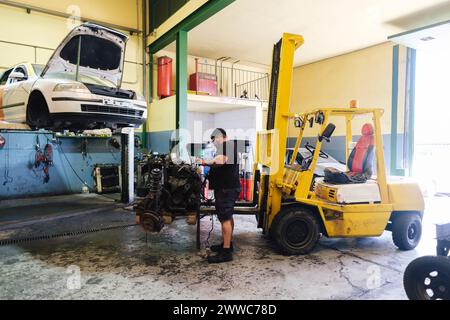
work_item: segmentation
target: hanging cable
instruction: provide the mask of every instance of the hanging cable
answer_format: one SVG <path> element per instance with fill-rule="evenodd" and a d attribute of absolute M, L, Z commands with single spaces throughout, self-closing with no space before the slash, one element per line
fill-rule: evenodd
<path fill-rule="evenodd" d="M 211 235 L 214 230 L 214 216 L 212 213 L 211 218 L 211 228 L 209 232 L 208 236 L 206 240 L 206 247 L 209 248 L 212 246 L 210 244 L 209 241 L 211 237 Z"/>
<path fill-rule="evenodd" d="M 4 181 L 3 186 L 5 186 L 8 184 L 13 183 L 14 179 L 9 175 L 10 159 L 10 149 L 9 145 L 12 143 L 9 140 L 11 137 L 8 135 L 8 141 L 6 149 L 6 161 L 4 175 Z"/>
<path fill-rule="evenodd" d="M 75 175 L 79 180 L 82 184 L 88 188 L 90 192 L 96 193 L 96 190 L 85 182 L 78 174 L 77 172 L 72 165 L 65 153 L 62 147 L 62 143 L 58 143 L 59 148 L 61 152 L 69 166 L 72 170 Z M 98 194 L 101 196 L 107 199 L 117 202 L 119 200 L 113 199 L 115 198 L 108 197 L 102 194 Z"/>

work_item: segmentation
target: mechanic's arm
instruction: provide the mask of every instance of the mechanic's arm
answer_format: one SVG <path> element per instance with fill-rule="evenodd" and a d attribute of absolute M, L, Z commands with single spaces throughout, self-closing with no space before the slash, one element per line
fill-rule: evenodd
<path fill-rule="evenodd" d="M 204 159 L 200 159 L 201 162 L 199 163 L 203 166 L 209 166 L 211 167 L 222 166 L 226 164 L 228 160 L 228 157 L 223 155 L 217 155 L 216 157 L 210 160 L 206 161 Z"/>

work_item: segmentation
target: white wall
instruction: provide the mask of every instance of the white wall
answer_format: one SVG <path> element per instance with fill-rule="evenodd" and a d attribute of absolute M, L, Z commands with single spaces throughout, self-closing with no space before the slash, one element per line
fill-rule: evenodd
<path fill-rule="evenodd" d="M 243 109 L 235 110 L 213 114 L 197 112 L 188 112 L 188 118 L 189 130 L 194 143 L 208 142 L 210 133 L 216 128 L 222 128 L 226 130 L 229 136 L 229 138 L 234 139 L 255 141 L 256 137 L 256 132 L 261 129 L 258 123 L 258 112 L 257 108 L 247 108 Z"/>
<path fill-rule="evenodd" d="M 215 118 L 214 114 L 198 112 L 188 112 L 187 123 L 188 121 L 188 129 L 191 135 L 192 143 L 203 143 L 208 141 L 209 137 L 207 136 L 208 132 L 206 132 L 212 128 L 213 130 L 215 126 Z"/>

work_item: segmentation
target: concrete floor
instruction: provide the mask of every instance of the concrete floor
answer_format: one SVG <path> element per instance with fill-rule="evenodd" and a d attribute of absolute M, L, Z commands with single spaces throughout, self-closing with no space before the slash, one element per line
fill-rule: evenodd
<path fill-rule="evenodd" d="M 410 261 L 421 255 L 435 254 L 434 222 L 450 221 L 450 198 L 428 198 L 423 240 L 416 250 L 402 253 L 392 244 L 391 234 L 387 232 L 380 238 L 354 239 L 322 239 L 313 253 L 307 256 L 285 257 L 278 254 L 275 247 L 257 230 L 254 217 L 236 217 L 235 245 L 236 249 L 234 262 L 220 265 L 209 265 L 205 260 L 206 251 L 197 252 L 195 248 L 195 228 L 180 220 L 163 230 L 161 234 L 147 236 L 139 227 L 134 227 L 74 237 L 40 241 L 24 244 L 0 247 L 0 299 L 406 299 L 402 284 L 403 272 Z M 103 204 L 105 211 L 93 210 L 84 215 L 75 214 L 68 207 L 69 213 L 57 213 L 64 218 L 54 219 L 56 206 L 42 206 L 40 221 L 30 221 L 20 224 L 0 223 L 0 240 L 4 239 L 57 233 L 99 226 L 121 225 L 134 222 L 134 213 L 113 207 L 104 199 L 87 196 L 88 200 L 93 207 Z M 202 242 L 205 242 L 211 226 L 207 217 L 202 224 Z M 210 242 L 214 243 L 220 240 L 219 225 L 216 221 Z M 8 205 L 10 212 L 12 207 L 16 208 L 14 215 L 26 214 L 16 205 Z M 75 203 L 81 199 L 71 199 Z"/>

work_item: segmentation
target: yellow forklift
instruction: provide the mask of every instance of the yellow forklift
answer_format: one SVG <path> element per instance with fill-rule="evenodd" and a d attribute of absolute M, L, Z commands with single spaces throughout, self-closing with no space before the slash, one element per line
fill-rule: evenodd
<path fill-rule="evenodd" d="M 290 34 L 284 34 L 281 40 L 274 48 L 267 130 L 258 134 L 257 142 L 255 171 L 261 180 L 255 185 L 259 199 L 258 227 L 275 240 L 283 253 L 288 255 L 307 254 L 313 250 L 321 234 L 331 238 L 354 237 L 378 237 L 386 230 L 391 231 L 395 245 L 402 250 L 410 250 L 416 247 L 421 238 L 424 207 L 424 200 L 418 184 L 399 177 L 387 179 L 384 161 L 383 144 L 381 125 L 382 109 L 354 108 L 323 108 L 293 115 L 290 110 L 294 53 L 304 42 L 301 36 Z M 347 172 L 338 172 L 329 169 L 330 177 L 338 177 L 330 180 L 316 177 L 315 170 L 319 159 L 329 156 L 322 151 L 323 143 L 331 143 L 331 137 L 337 127 L 331 122 L 335 119 L 346 124 L 346 138 Z M 297 156 L 300 146 L 304 146 L 312 154 L 304 159 L 298 164 L 294 155 L 286 166 L 286 158 L 288 126 L 292 122 L 299 131 L 293 154 Z M 360 122 L 364 117 L 369 118 L 371 122 L 363 125 L 361 137 L 353 151 L 349 151 L 353 140 L 352 122 Z M 316 146 L 303 143 L 305 129 L 317 131 Z M 374 159 L 376 163 L 376 177 L 371 170 L 371 163 Z"/>
<path fill-rule="evenodd" d="M 285 33 L 282 38 L 274 47 L 269 105 L 266 131 L 258 133 L 254 167 L 253 202 L 245 204 L 239 203 L 235 210 L 236 214 L 256 215 L 259 228 L 276 241 L 283 253 L 289 255 L 307 254 L 312 251 L 321 235 L 332 238 L 345 237 L 378 237 L 386 230 L 392 231 L 394 243 L 400 250 L 410 250 L 416 247 L 421 238 L 424 201 L 418 185 L 404 178 L 387 179 L 384 161 L 381 125 L 382 109 L 350 108 L 323 108 L 293 115 L 290 110 L 294 53 L 304 43 L 301 36 Z M 188 217 L 188 223 L 197 224 L 197 245 L 200 249 L 200 222 L 202 217 L 214 213 L 214 204 L 204 200 L 204 185 L 198 173 L 198 168 L 191 164 L 172 161 L 168 155 L 158 155 L 151 158 L 148 165 L 148 195 L 136 205 L 137 223 L 141 224 L 146 231 L 159 232 L 165 224 L 169 224 L 178 216 Z M 326 171 L 325 177 L 318 177 L 315 173 L 319 158 L 329 157 L 322 149 L 324 143 L 331 143 L 331 138 L 337 126 L 331 122 L 339 118 L 343 119 L 346 126 L 346 152 L 348 160 L 346 172 Z M 298 136 L 290 163 L 286 164 L 288 129 L 291 122 L 298 130 Z M 362 135 L 355 147 L 350 151 L 353 139 L 352 122 L 360 123 L 360 117 L 369 117 L 371 123 L 365 123 L 362 127 Z M 305 130 L 316 130 L 316 146 L 303 143 Z M 297 155 L 301 146 L 309 150 L 311 156 L 303 157 L 299 162 Z M 372 161 L 376 161 L 376 177 L 372 171 Z"/>

